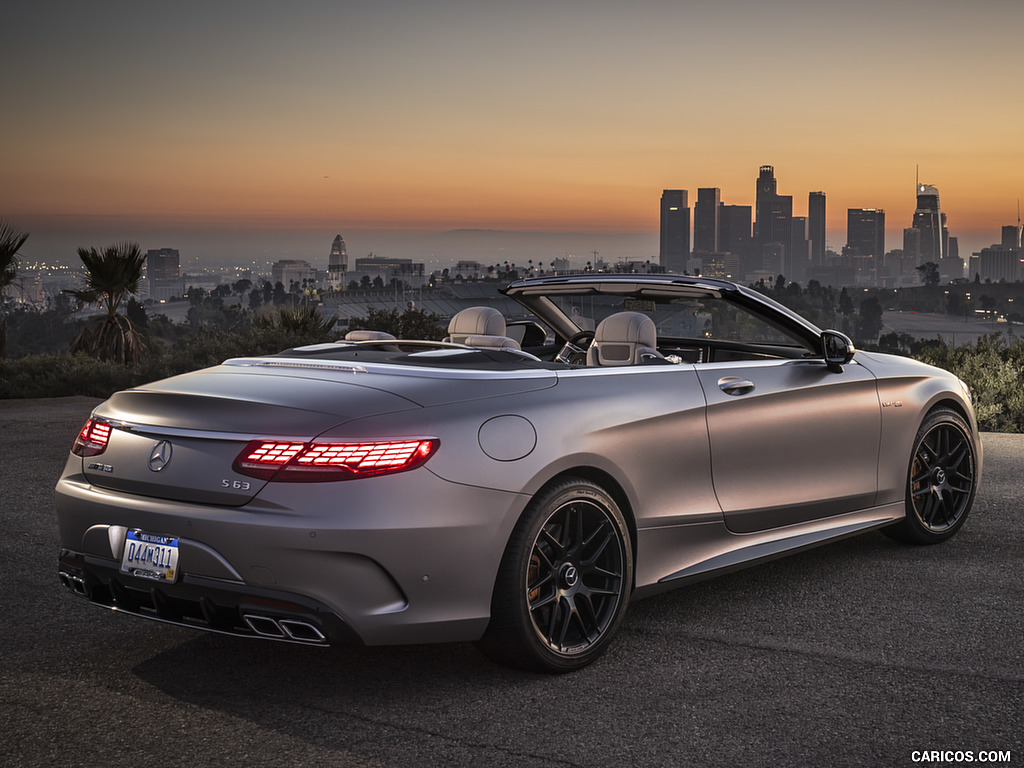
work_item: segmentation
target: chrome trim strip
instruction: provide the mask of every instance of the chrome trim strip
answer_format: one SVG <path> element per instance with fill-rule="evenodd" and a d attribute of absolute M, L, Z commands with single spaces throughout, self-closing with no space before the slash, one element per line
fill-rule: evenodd
<path fill-rule="evenodd" d="M 214 440 L 219 440 L 231 442 L 249 442 L 254 440 L 269 439 L 279 440 L 284 439 L 306 442 L 312 440 L 315 435 L 268 434 L 264 432 L 258 433 L 244 433 L 224 432 L 209 430 L 186 429 L 151 425 L 112 419 L 105 417 L 92 417 L 109 424 L 115 429 L 155 438 L 180 438 Z"/>
<path fill-rule="evenodd" d="M 331 361 L 308 362 L 304 361 L 278 360 L 259 360 L 254 362 L 243 364 L 255 367 L 273 367 L 307 369 L 319 369 L 359 373 L 367 373 L 366 369 L 360 365 L 349 364 Z"/>
<path fill-rule="evenodd" d="M 455 370 L 446 368 L 432 367 L 415 363 L 408 364 L 370 363 L 362 363 L 362 372 L 411 377 L 460 380 L 512 380 L 546 378 L 554 380 L 557 371 L 550 369 L 538 369 L 528 368 L 498 371 L 478 370 Z M 234 358 L 223 362 L 225 366 L 255 368 L 263 358 Z M 322 368 L 346 372 L 345 368 L 339 368 L 325 364 Z M 452 352 L 476 351 L 459 347 Z M 299 369 L 307 366 L 281 366 Z M 523 362 L 533 362 L 528 359 Z"/>

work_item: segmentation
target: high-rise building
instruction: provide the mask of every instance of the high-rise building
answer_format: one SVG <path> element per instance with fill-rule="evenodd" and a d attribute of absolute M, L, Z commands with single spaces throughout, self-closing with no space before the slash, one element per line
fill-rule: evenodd
<path fill-rule="evenodd" d="M 730 205 L 722 204 L 719 213 L 719 249 L 723 252 L 744 255 L 750 247 L 752 227 L 752 206 Z"/>
<path fill-rule="evenodd" d="M 871 257 L 877 260 L 881 260 L 885 253 L 885 213 L 883 209 L 851 208 L 848 211 L 848 225 L 847 246 L 854 256 Z"/>
<path fill-rule="evenodd" d="M 809 193 L 808 206 L 808 235 L 811 245 L 811 262 L 813 267 L 820 267 L 824 265 L 826 245 L 826 198 L 824 192 L 815 191 Z"/>
<path fill-rule="evenodd" d="M 756 187 L 756 219 L 754 225 L 754 238 L 760 249 L 760 254 L 754 253 L 750 266 L 754 270 L 777 275 L 782 273 L 792 258 L 793 216 L 792 196 L 778 195 L 773 166 L 766 165 L 760 167 Z"/>
<path fill-rule="evenodd" d="M 690 252 L 690 210 L 688 206 L 688 190 L 671 190 L 665 189 L 661 197 L 660 236 L 660 264 L 667 272 L 681 274 L 685 271 Z"/>
<path fill-rule="evenodd" d="M 176 279 L 180 277 L 180 255 L 177 249 L 164 248 L 147 250 L 146 259 L 147 275 L 150 280 L 161 280 Z"/>
<path fill-rule="evenodd" d="M 925 260 L 921 258 L 921 231 L 915 228 L 911 227 L 904 229 L 903 245 L 904 259 L 916 266 L 922 264 Z"/>
<path fill-rule="evenodd" d="M 714 253 L 719 251 L 720 189 L 716 188 L 698 188 L 694 212 L 694 229 L 693 248 L 694 252 Z"/>
<path fill-rule="evenodd" d="M 1005 248 L 1012 248 L 1021 249 L 1021 230 L 1020 226 L 1009 225 L 1002 227 L 1001 245 Z"/>
<path fill-rule="evenodd" d="M 756 205 L 755 240 L 762 245 L 777 243 L 788 244 L 791 234 L 792 196 L 782 196 L 777 193 L 777 183 L 772 165 L 760 166 L 756 187 Z"/>
<path fill-rule="evenodd" d="M 183 280 L 180 270 L 180 255 L 177 249 L 164 248 L 148 250 L 146 254 L 146 285 L 148 292 L 148 297 L 156 301 L 166 301 L 184 294 Z"/>
<path fill-rule="evenodd" d="M 945 214 L 941 212 L 939 192 L 936 187 L 918 183 L 917 190 L 917 205 L 913 218 L 912 227 L 920 232 L 920 240 L 919 251 L 922 262 L 933 262 L 938 264 L 947 253 L 948 237 Z"/>
<path fill-rule="evenodd" d="M 806 281 L 810 264 L 810 255 L 811 243 L 809 237 L 809 223 L 807 217 L 799 217 L 793 216 L 791 220 L 791 231 L 790 244 L 786 249 L 784 256 L 783 269 L 782 273 L 788 282 L 795 282 L 802 283 Z"/>
<path fill-rule="evenodd" d="M 994 245 L 983 249 L 979 253 L 975 253 L 972 262 L 972 279 L 976 274 L 981 281 L 1001 282 L 1017 282 L 1024 273 L 1024 266 L 1021 262 L 1021 251 L 1016 247 L 1001 245 Z"/>
<path fill-rule="evenodd" d="M 916 188 L 917 203 L 911 227 L 919 232 L 919 249 L 921 263 L 934 262 L 939 266 L 940 278 L 944 281 L 962 278 L 964 270 L 963 262 L 955 251 L 954 240 L 949 237 L 949 231 L 946 225 L 946 214 L 941 211 L 938 189 L 933 186 L 919 183 Z"/>
<path fill-rule="evenodd" d="M 754 235 L 757 243 L 762 244 L 773 242 L 773 208 L 775 199 L 777 195 L 777 182 L 774 176 L 773 166 L 766 165 L 760 167 L 755 192 L 755 208 Z"/>
<path fill-rule="evenodd" d="M 333 242 L 329 256 L 328 269 L 328 286 L 330 290 L 339 290 L 345 286 L 345 274 L 348 270 L 348 261 L 346 245 L 340 233 L 339 232 Z"/>

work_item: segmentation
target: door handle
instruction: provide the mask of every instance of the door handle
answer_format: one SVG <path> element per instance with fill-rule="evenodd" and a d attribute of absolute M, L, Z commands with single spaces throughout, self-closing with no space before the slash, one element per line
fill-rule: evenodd
<path fill-rule="evenodd" d="M 729 395 L 735 396 L 747 394 L 755 389 L 754 385 L 752 381 L 738 378 L 739 377 L 724 377 L 718 381 L 718 385 L 723 392 Z"/>

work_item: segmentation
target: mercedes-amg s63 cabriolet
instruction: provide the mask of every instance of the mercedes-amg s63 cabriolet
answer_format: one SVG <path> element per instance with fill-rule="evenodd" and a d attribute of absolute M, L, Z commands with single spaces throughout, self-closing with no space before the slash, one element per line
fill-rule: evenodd
<path fill-rule="evenodd" d="M 165 622 L 240 636 L 316 645 L 473 641 L 495 660 L 539 671 L 568 671 L 593 662 L 611 642 L 632 599 L 875 528 L 908 543 L 937 543 L 955 534 L 968 516 L 981 473 L 981 450 L 968 388 L 952 374 L 908 359 L 857 350 L 841 332 L 824 331 L 754 290 L 721 280 L 661 275 L 586 275 L 519 280 L 503 292 L 525 309 L 514 319 L 490 306 L 470 307 L 453 316 L 444 342 L 396 339 L 383 332 L 352 331 L 345 340 L 241 359 L 115 394 L 96 408 L 76 439 L 55 492 L 61 542 L 58 573 L 66 588 L 98 605 Z"/>

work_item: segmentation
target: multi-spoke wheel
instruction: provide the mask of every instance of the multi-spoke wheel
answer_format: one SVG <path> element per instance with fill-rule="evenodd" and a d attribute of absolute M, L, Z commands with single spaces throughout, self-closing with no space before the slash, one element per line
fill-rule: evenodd
<path fill-rule="evenodd" d="M 501 564 L 493 597 L 491 623 L 479 646 L 491 657 L 503 663 L 534 670 L 562 672 L 581 668 L 598 657 L 606 649 L 625 612 L 632 583 L 632 550 L 627 526 L 616 501 L 600 487 L 584 479 L 571 478 L 550 487 L 535 498 L 514 531 Z"/>
<path fill-rule="evenodd" d="M 963 525 L 970 511 L 976 488 L 977 464 L 976 451 L 970 428 L 958 413 L 945 409 L 935 409 L 927 415 L 917 435 L 909 467 L 906 498 L 906 518 L 897 525 L 884 530 L 896 539 L 913 543 L 936 543 L 949 538 Z"/>

